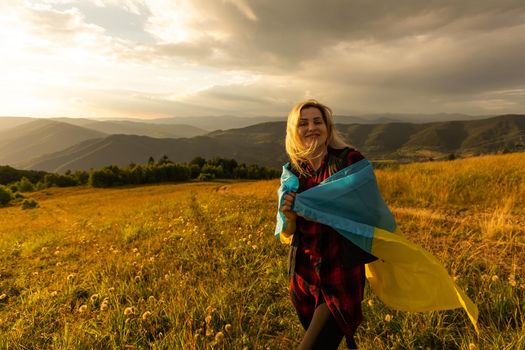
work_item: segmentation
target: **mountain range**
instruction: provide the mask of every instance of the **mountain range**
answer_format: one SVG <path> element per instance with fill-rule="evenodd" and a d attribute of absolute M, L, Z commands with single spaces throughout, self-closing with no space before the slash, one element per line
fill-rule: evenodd
<path fill-rule="evenodd" d="M 207 132 L 202 128 L 185 124 L 170 124 L 130 121 L 97 121 L 86 119 L 55 118 L 51 119 L 31 119 L 18 123 L 12 119 L 0 118 L 0 164 L 6 164 L 19 168 L 63 172 L 67 170 L 86 170 L 112 164 L 124 166 L 133 163 L 145 163 L 150 156 L 158 159 L 166 154 L 171 161 L 186 162 L 198 156 L 208 159 L 217 156 L 235 159 L 240 162 L 251 163 L 279 168 L 287 159 L 284 149 L 285 121 L 270 121 L 247 126 Z M 338 129 L 347 140 L 369 158 L 375 160 L 384 159 L 410 161 L 445 158 L 451 154 L 458 156 L 468 156 L 504 150 L 523 150 L 525 142 L 525 115 L 503 115 L 479 120 L 458 120 L 427 123 L 390 122 L 373 124 L 357 123 L 338 123 Z"/>
<path fill-rule="evenodd" d="M 154 119 L 147 120 L 147 123 L 154 124 L 183 124 L 190 125 L 210 131 L 221 129 L 222 130 L 245 127 L 265 122 L 286 121 L 286 116 L 270 116 L 244 117 L 224 115 L 225 116 L 208 116 L 178 117 Z M 426 123 L 440 121 L 467 120 L 484 119 L 491 116 L 475 116 L 455 113 L 419 114 L 382 113 L 384 114 L 374 114 L 358 116 L 334 115 L 335 122 L 339 124 L 375 124 L 395 122 Z M 144 123 L 145 121 L 141 119 L 125 119 L 129 121 Z"/>

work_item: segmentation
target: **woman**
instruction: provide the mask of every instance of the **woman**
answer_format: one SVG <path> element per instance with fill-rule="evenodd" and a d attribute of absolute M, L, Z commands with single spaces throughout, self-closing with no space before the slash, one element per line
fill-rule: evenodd
<path fill-rule="evenodd" d="M 285 230 L 282 234 L 289 237 L 293 235 L 290 252 L 290 292 L 293 305 L 306 332 L 298 349 L 337 349 L 343 337 L 346 337 L 347 346 L 352 349 L 356 347 L 353 336 L 362 319 L 361 304 L 364 292 L 365 276 L 364 264 L 373 261 L 375 257 L 360 249 L 329 226 L 318 223 L 297 215 L 292 209 L 296 193 L 291 192 L 284 195 L 280 209 L 286 220 Z M 362 155 L 345 143 L 335 127 L 331 109 L 315 100 L 307 100 L 294 106 L 288 117 L 286 140 L 286 150 L 290 160 L 290 169 L 299 179 L 298 194 L 315 186 L 336 172 L 362 159 Z"/>

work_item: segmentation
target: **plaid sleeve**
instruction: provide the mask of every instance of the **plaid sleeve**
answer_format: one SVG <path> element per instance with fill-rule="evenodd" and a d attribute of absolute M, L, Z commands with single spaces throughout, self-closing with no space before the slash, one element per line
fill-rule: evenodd
<path fill-rule="evenodd" d="M 359 151 L 358 151 L 354 149 L 350 149 L 347 153 L 346 158 L 347 162 L 347 166 L 357 162 L 365 158 L 364 157 Z"/>

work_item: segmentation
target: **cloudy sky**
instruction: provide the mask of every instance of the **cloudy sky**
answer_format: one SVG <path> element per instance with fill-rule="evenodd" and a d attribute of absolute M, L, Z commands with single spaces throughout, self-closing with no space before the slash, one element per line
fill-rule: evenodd
<path fill-rule="evenodd" d="M 453 0 L 447 1 L 393 0 L 285 0 L 52 0 L 42 1 L 1 0 L 0 5 L 0 115 L 22 116 L 113 117 L 152 118 L 178 116 L 234 115 L 241 116 L 285 116 L 294 103 L 305 98 L 316 98 L 331 106 L 337 114 L 358 115 L 377 113 L 458 113 L 492 115 L 506 113 L 524 113 L 525 106 L 525 0 Z"/>

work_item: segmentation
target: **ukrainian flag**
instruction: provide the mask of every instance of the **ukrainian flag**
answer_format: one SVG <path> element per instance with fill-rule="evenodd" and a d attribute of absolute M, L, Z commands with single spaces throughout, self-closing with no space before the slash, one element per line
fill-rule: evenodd
<path fill-rule="evenodd" d="M 368 160 L 364 159 L 339 171 L 326 179 L 318 185 L 296 195 L 293 208 L 299 215 L 331 227 L 360 248 L 379 259 L 365 266 L 367 278 L 374 292 L 385 304 L 394 309 L 405 311 L 418 312 L 464 308 L 477 331 L 478 308 L 454 282 L 440 262 L 429 252 L 402 237 L 396 226 L 394 217 L 381 196 L 371 164 Z M 278 191 L 280 209 L 284 195 L 289 192 L 297 192 L 300 180 L 289 170 L 289 163 L 283 167 L 280 187 Z M 275 235 L 285 243 L 291 243 L 291 237 L 285 237 L 284 233 L 286 221 L 283 214 L 278 209 Z"/>

